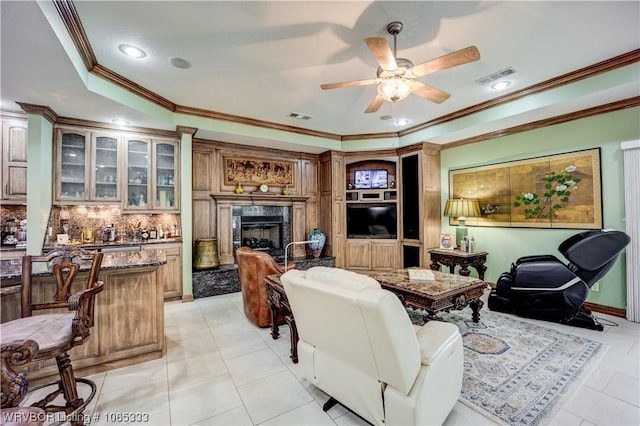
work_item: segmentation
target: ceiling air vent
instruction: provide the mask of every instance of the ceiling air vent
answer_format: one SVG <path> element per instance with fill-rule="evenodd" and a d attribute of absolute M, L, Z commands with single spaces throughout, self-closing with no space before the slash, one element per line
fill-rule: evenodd
<path fill-rule="evenodd" d="M 500 79 L 515 73 L 515 70 L 511 67 L 502 70 L 476 80 L 477 83 L 481 85 L 487 85 L 492 83 Z"/>
<path fill-rule="evenodd" d="M 303 120 L 308 120 L 312 118 L 310 115 L 308 115 L 300 113 L 294 112 L 292 112 L 288 114 L 288 117 Z"/>

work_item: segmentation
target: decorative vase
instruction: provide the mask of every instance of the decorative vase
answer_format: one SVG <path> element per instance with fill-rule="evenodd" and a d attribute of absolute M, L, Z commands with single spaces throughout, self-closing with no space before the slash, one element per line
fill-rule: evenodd
<path fill-rule="evenodd" d="M 317 228 L 313 228 L 315 229 L 308 235 L 308 241 L 312 241 L 309 245 L 315 258 L 319 258 L 326 241 L 326 235 Z"/>
<path fill-rule="evenodd" d="M 238 182 L 237 187 L 235 189 L 235 193 L 240 195 L 244 193 L 244 190 L 240 182 Z"/>

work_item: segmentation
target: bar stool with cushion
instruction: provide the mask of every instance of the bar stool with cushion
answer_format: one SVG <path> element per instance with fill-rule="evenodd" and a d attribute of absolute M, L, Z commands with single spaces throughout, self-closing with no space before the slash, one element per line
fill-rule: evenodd
<path fill-rule="evenodd" d="M 5 358 L 5 350 L 10 344 L 19 345 L 22 340 L 35 354 L 30 357 L 31 362 L 37 362 L 55 358 L 60 379 L 55 382 L 39 386 L 33 390 L 56 385 L 56 389 L 31 406 L 43 408 L 47 413 L 62 412 L 69 416 L 72 424 L 83 423 L 75 420 L 95 395 L 96 387 L 91 380 L 75 378 L 68 351 L 75 346 L 82 345 L 89 336 L 89 329 L 94 325 L 94 309 L 95 295 L 103 290 L 103 283 L 97 279 L 104 254 L 91 252 L 77 247 L 63 247 L 55 250 L 44 256 L 23 256 L 22 261 L 21 292 L 21 318 L 1 324 L 0 333 L 3 347 L 2 366 L 2 409 L 14 407 L 24 398 L 24 389 L 16 390 L 16 386 L 25 388 L 27 384 L 24 374 L 16 384 L 16 377 L 20 377 L 13 369 L 13 365 L 19 365 L 20 362 L 10 362 L 11 357 Z M 54 276 L 55 288 L 41 287 L 36 293 L 32 289 L 33 275 L 45 271 L 50 272 Z M 73 294 L 71 290 L 74 280 L 81 270 L 89 272 L 87 282 L 83 289 Z M 90 385 L 91 391 L 87 398 L 79 398 L 77 381 Z M 54 405 L 56 398 L 61 394 L 65 401 L 65 405 Z M 12 385 L 14 392 L 10 395 L 5 395 L 5 388 L 9 389 Z M 54 300 L 42 300 L 49 297 Z"/>

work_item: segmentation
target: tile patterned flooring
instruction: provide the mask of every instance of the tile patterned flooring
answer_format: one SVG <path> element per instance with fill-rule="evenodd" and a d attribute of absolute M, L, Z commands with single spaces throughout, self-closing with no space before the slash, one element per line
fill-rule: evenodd
<path fill-rule="evenodd" d="M 339 405 L 324 413 L 321 408 L 328 396 L 297 376 L 295 365 L 289 359 L 289 333 L 287 325 L 280 327 L 281 337 L 273 341 L 267 329 L 256 328 L 247 321 L 242 311 L 241 292 L 226 295 L 197 299 L 192 303 L 171 302 L 165 303 L 165 323 L 167 355 L 163 358 L 90 376 L 98 386 L 98 394 L 87 410 L 93 424 L 114 424 L 105 418 L 106 413 L 141 413 L 149 416 L 148 421 L 139 424 L 164 425 L 367 425 L 364 421 Z M 571 391 L 544 423 L 552 425 L 640 425 L 640 324 L 597 313 L 598 319 L 615 322 L 619 326 L 605 326 L 604 333 L 543 322 L 537 322 L 570 333 L 575 333 L 604 343 L 609 347 L 597 368 L 572 386 Z M 495 423 L 458 402 L 446 420 L 445 425 L 490 425 Z"/>

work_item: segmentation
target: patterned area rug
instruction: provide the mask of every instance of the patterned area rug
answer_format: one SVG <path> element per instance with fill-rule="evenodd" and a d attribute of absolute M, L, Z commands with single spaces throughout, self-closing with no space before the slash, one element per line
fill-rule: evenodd
<path fill-rule="evenodd" d="M 530 323 L 508 316 L 482 309 L 480 323 L 472 323 L 470 309 L 456 312 L 439 314 L 441 318 L 458 326 L 463 337 L 464 351 L 464 370 L 463 387 L 460 399 L 464 404 L 499 423 L 511 425 L 537 425 L 552 412 L 553 407 L 567 391 L 569 387 L 590 364 L 595 364 L 594 357 L 604 351 L 601 343 Z M 413 323 L 422 324 L 422 316 L 408 308 Z"/>

